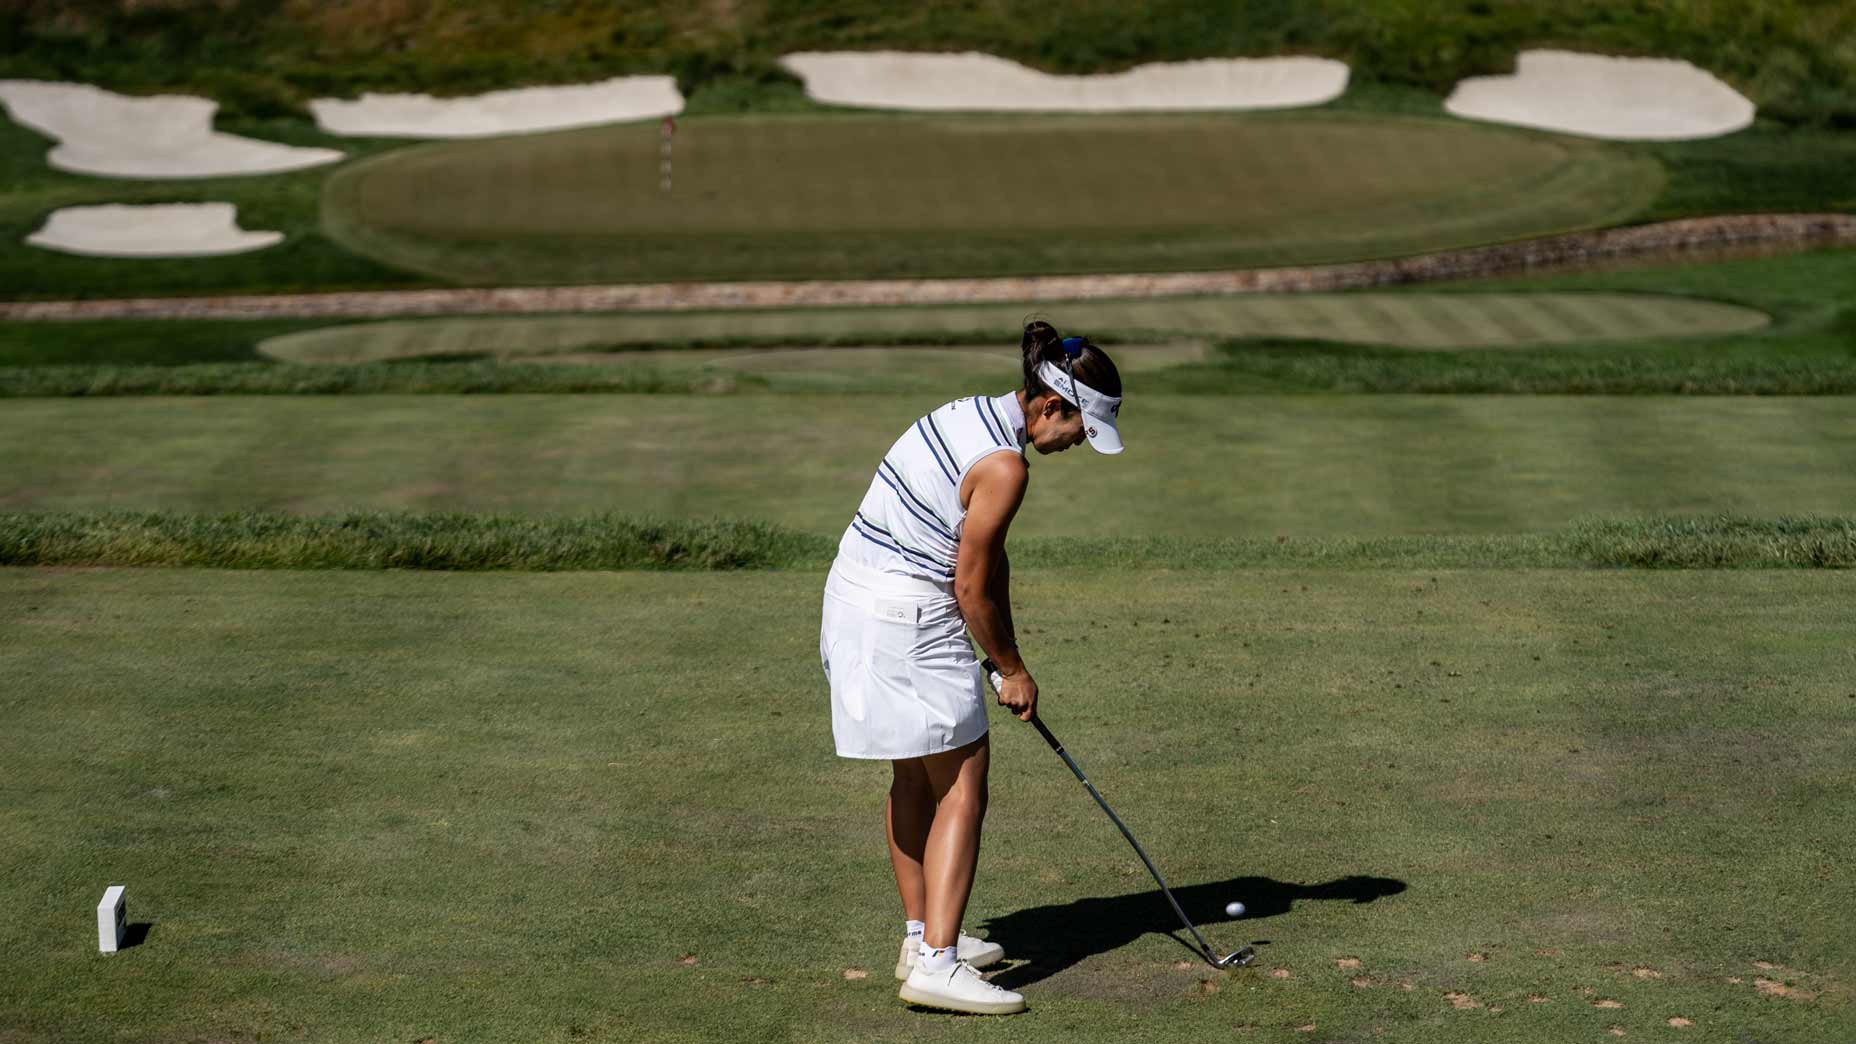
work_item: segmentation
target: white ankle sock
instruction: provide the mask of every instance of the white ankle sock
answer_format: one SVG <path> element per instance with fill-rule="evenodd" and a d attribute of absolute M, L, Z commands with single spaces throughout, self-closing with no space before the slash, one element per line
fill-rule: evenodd
<path fill-rule="evenodd" d="M 905 936 L 910 937 L 919 942 L 925 930 L 925 923 L 918 920 L 905 920 Z"/>
<path fill-rule="evenodd" d="M 957 959 L 957 944 L 936 949 L 923 942 L 919 951 L 918 968 L 927 972 L 944 972 L 952 969 Z"/>

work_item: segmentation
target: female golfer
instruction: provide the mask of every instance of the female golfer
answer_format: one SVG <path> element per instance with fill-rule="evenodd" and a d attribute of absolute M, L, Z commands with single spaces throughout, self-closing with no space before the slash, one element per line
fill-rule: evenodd
<path fill-rule="evenodd" d="M 820 653 L 829 680 L 835 748 L 841 757 L 889 760 L 894 770 L 884 814 L 889 851 L 905 917 L 905 936 L 896 971 L 904 1001 L 968 1013 L 1003 1014 L 1025 1010 L 1023 997 L 988 983 L 974 970 L 1002 959 L 1002 947 L 959 933 L 975 872 L 986 799 L 989 755 L 984 677 L 967 632 L 1004 675 L 998 701 L 1027 722 L 1036 713 L 1038 689 L 1015 644 L 1005 538 L 1028 483 L 1027 444 L 1048 455 L 1087 440 L 1101 453 L 1119 453 L 1123 447 L 1116 426 L 1122 386 L 1109 356 L 1082 338 L 1062 339 L 1048 323 L 1034 320 L 1022 332 L 1023 387 L 1006 395 L 957 398 L 916 421 L 889 449 L 841 541 L 824 593 Z"/>

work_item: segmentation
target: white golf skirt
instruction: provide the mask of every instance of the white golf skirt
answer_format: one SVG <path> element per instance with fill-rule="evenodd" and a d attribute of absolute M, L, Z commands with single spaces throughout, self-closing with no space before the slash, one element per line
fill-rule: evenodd
<path fill-rule="evenodd" d="M 834 563 L 824 591 L 820 651 L 830 688 L 833 732 L 837 754 L 846 758 L 895 759 L 918 757 L 960 748 L 987 733 L 983 672 L 973 652 L 951 584 L 881 572 L 840 558 Z"/>

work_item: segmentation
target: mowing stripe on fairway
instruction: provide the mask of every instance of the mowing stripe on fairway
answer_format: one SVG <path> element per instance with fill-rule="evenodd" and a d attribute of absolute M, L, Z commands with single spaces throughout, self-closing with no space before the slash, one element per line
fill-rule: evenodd
<path fill-rule="evenodd" d="M 39 511 L 121 508 L 214 512 L 252 509 L 323 515 L 359 509 L 582 514 L 605 511 L 673 518 L 748 517 L 817 534 L 842 533 L 883 449 L 926 410 L 958 393 L 1007 390 L 1017 369 L 1004 363 L 994 379 L 936 393 L 815 396 L 395 395 L 13 400 L 0 410 L 0 444 L 10 447 L 0 510 Z M 1091 504 L 1091 535 L 1186 538 L 1416 535 L 1539 532 L 1587 515 L 1640 516 L 1663 514 L 1844 515 L 1856 501 L 1856 411 L 1845 397 L 1214 396 L 1143 394 L 1136 388 L 1121 411 L 1129 452 L 1110 459 L 1091 453 L 1031 454 L 1032 480 L 1014 536 L 1062 536 L 1075 530 L 1068 505 Z"/>
<path fill-rule="evenodd" d="M 776 342 L 815 337 L 824 343 L 966 334 L 1010 346 L 1026 313 L 1041 308 L 1065 330 L 1097 335 L 1310 338 L 1417 348 L 1508 347 L 1750 331 L 1766 326 L 1769 318 L 1758 310 L 1702 299 L 1596 292 L 1551 294 L 1503 293 L 1370 293 L 971 305 L 783 311 L 413 319 L 342 325 L 265 339 L 258 352 L 284 362 L 345 363 L 468 353 L 510 357 L 553 354 L 622 346 L 716 342 Z M 825 353 L 818 364 L 829 369 L 832 357 Z"/>

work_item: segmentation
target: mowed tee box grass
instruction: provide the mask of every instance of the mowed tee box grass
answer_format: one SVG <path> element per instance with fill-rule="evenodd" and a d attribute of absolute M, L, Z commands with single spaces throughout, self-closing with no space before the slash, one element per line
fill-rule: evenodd
<path fill-rule="evenodd" d="M 832 757 L 816 645 L 822 571 L 652 574 L 0 570 L 8 800 L 0 805 L 8 918 L 0 926 L 0 1025 L 21 1041 L 298 1035 L 319 1040 L 917 1040 L 938 1027 L 898 1006 L 888 971 L 901 932 L 880 850 L 883 768 Z M 971 928 L 1001 941 L 1033 1009 L 1011 1031 L 1025 1041 L 1225 1038 L 1525 1041 L 1673 1035 L 1672 1017 L 1708 1034 L 1801 1044 L 1833 1040 L 1851 1016 L 1853 807 L 1846 579 L 1827 572 L 1122 570 L 1070 567 L 1014 573 L 1022 643 L 1046 690 L 1042 713 L 1142 839 L 1213 940 L 1263 952 L 1256 969 L 1216 976 L 1166 932 L 1178 926 L 1139 862 L 1055 757 L 1023 722 L 995 717 L 995 786 Z M 90 907 L 110 882 L 129 884 L 147 938 L 119 955 L 98 956 Z M 1243 921 L 1220 916 L 1233 896 L 1250 906 Z"/>

